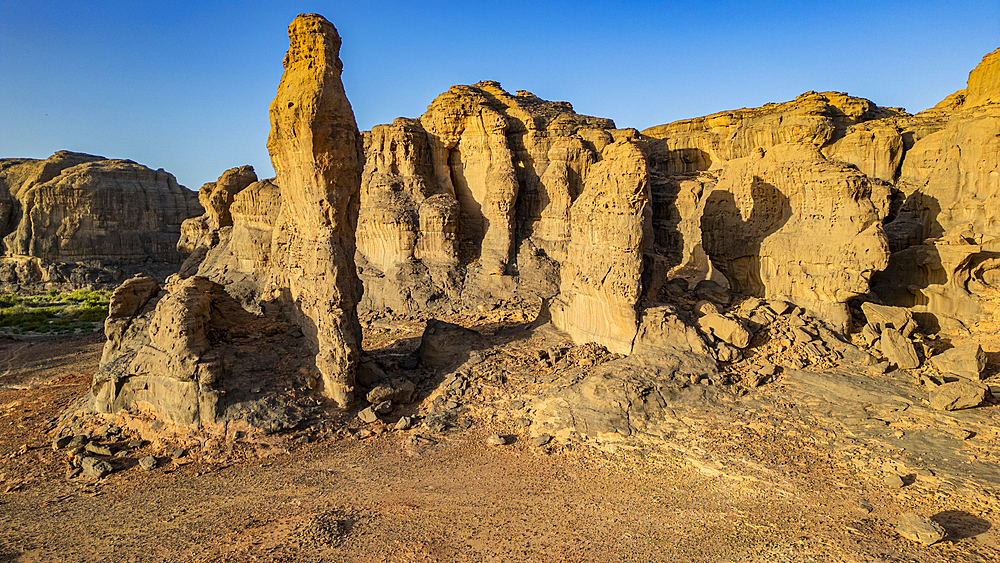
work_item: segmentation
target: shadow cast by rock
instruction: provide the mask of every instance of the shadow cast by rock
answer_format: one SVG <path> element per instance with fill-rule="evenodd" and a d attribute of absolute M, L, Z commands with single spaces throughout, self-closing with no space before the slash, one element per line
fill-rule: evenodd
<path fill-rule="evenodd" d="M 932 520 L 944 527 L 947 532 L 946 540 L 956 541 L 980 535 L 988 531 L 992 528 L 992 524 L 988 521 L 963 511 L 957 510 L 942 511 L 930 517 Z"/>

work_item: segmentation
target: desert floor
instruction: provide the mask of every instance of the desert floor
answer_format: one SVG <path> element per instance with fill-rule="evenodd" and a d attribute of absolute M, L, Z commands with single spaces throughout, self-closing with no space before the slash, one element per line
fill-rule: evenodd
<path fill-rule="evenodd" d="M 441 431 L 328 431 L 308 441 L 290 438 L 260 456 L 236 455 L 212 463 L 193 454 L 176 460 L 150 444 L 115 462 L 117 471 L 96 482 L 83 477 L 68 478 L 65 454 L 51 448 L 53 418 L 86 392 L 100 357 L 103 336 L 94 336 L 0 338 L 0 561 L 343 561 L 347 562 L 556 561 L 1000 561 L 1000 502 L 996 495 L 996 437 L 983 429 L 997 427 L 997 404 L 932 425 L 881 416 L 867 404 L 868 416 L 852 417 L 780 380 L 745 395 L 733 394 L 703 407 L 693 406 L 670 439 L 648 444 L 565 444 L 534 448 L 514 413 L 490 412 L 488 405 L 466 411 L 467 425 Z M 926 548 L 894 532 L 897 515 L 910 511 L 933 517 L 948 530 L 947 540 Z M 419 327 L 395 325 L 396 334 L 367 332 L 366 346 L 413 345 Z M 530 354 L 539 344 L 528 339 L 506 343 L 504 359 Z M 149 453 L 160 456 L 160 467 L 146 473 L 132 459 Z M 531 390 L 511 368 L 509 395 L 522 396 Z M 882 481 L 892 467 L 908 484 L 892 489 Z M 509 436 L 509 446 L 490 446 L 484 442 L 491 433 Z"/>

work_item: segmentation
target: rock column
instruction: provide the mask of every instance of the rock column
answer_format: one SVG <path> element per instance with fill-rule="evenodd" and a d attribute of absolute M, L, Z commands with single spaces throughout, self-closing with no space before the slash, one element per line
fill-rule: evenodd
<path fill-rule="evenodd" d="M 316 366 L 322 377 L 324 393 L 345 407 L 352 402 L 357 358 L 361 347 L 361 332 L 355 307 L 363 293 L 354 262 L 360 181 L 363 164 L 362 141 L 341 80 L 342 63 L 339 57 L 341 39 L 333 25 L 317 13 L 297 16 L 289 26 L 290 47 L 284 59 L 284 73 L 270 108 L 271 130 L 267 144 L 281 192 L 282 207 L 271 247 L 274 287 L 293 303 L 304 331 L 316 349 Z"/>

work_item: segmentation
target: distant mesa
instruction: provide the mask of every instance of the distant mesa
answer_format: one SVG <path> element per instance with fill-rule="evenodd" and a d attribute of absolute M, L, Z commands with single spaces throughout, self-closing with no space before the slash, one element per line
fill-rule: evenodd
<path fill-rule="evenodd" d="M 0 286 L 9 290 L 38 286 L 46 287 L 115 286 L 131 273 L 143 270 L 166 277 L 184 258 L 176 249 L 182 221 L 201 212 L 196 194 L 177 184 L 175 177 L 162 170 L 153 170 L 128 160 L 115 160 L 86 154 L 61 151 L 46 160 L 24 159 L 0 159 L 0 249 Z"/>

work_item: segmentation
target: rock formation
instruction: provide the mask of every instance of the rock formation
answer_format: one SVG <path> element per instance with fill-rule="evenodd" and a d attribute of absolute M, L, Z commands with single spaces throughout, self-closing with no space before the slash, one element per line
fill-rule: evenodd
<path fill-rule="evenodd" d="M 900 161 L 902 145 L 893 141 L 864 144 L 859 128 L 871 129 L 870 121 L 904 115 L 902 111 L 876 107 L 870 101 L 841 94 L 808 92 L 791 102 L 719 114 L 644 130 L 649 146 L 656 245 L 669 259 L 672 274 L 692 280 L 715 279 L 742 293 L 770 299 L 784 299 L 802 305 L 843 330 L 849 328 L 848 299 L 868 293 L 870 274 L 885 267 L 889 252 L 880 221 L 885 215 L 873 201 L 889 193 L 879 180 L 868 177 L 851 162 L 866 162 L 869 169 L 891 178 Z M 889 134 L 879 128 L 878 140 Z"/>
<path fill-rule="evenodd" d="M 28 159 L 0 159 L 0 233 L 3 256 L 0 266 L 0 282 L 9 285 L 41 283 L 114 283 L 122 281 L 102 271 L 102 265 L 143 263 L 148 269 L 154 263 L 177 265 L 184 258 L 175 250 L 182 221 L 201 212 L 196 195 L 178 184 L 174 177 L 161 169 L 154 171 L 128 160 L 111 160 L 96 156 L 61 151 L 43 161 Z"/>
<path fill-rule="evenodd" d="M 570 244 L 570 206 L 583 189 L 585 174 L 607 144 L 628 133 L 618 132 L 610 120 L 578 115 L 567 102 L 547 102 L 523 90 L 512 96 L 494 82 L 483 82 L 468 86 L 455 86 L 436 98 L 420 119 L 398 119 L 391 124 L 378 126 L 365 136 L 366 165 L 362 180 L 357 262 L 366 288 L 363 306 L 369 309 L 389 308 L 406 313 L 446 311 L 506 300 L 517 301 L 551 297 L 559 291 L 559 265 L 565 260 Z"/>
<path fill-rule="evenodd" d="M 798 303 L 845 331 L 849 326 L 848 299 L 868 293 L 871 273 L 885 267 L 889 250 L 880 222 L 888 213 L 889 179 L 896 178 L 903 153 L 902 135 L 880 122 L 907 114 L 839 93 L 808 93 L 789 103 L 724 113 L 643 131 L 616 130 L 610 121 L 576 115 L 568 104 L 541 100 L 525 91 L 512 96 L 492 82 L 469 86 L 457 86 L 438 97 L 421 118 L 376 127 L 367 136 L 358 237 L 358 264 L 366 289 L 363 307 L 411 312 L 467 307 L 484 301 L 552 299 L 552 320 L 581 342 L 594 340 L 626 354 L 638 329 L 640 296 L 657 302 L 662 285 L 672 277 L 718 280 L 736 292 Z"/>
<path fill-rule="evenodd" d="M 226 429 L 227 422 L 242 421 L 262 429 L 275 431 L 295 426 L 302 416 L 295 394 L 287 390 L 316 388 L 315 373 L 306 360 L 310 352 L 299 331 L 288 322 L 254 315 L 243 309 L 219 284 L 198 275 L 184 279 L 173 275 L 162 289 L 153 278 L 139 274 L 123 283 L 112 296 L 110 315 L 104 326 L 107 338 L 99 370 L 95 374 L 89 398 L 89 409 L 101 413 L 153 414 L 159 421 L 190 428 L 206 427 Z"/>
<path fill-rule="evenodd" d="M 271 109 L 272 130 L 267 143 L 278 178 L 259 181 L 250 166 L 231 169 L 198 192 L 206 214 L 184 221 L 177 249 L 191 254 L 177 275 L 169 278 L 162 290 L 147 278 L 133 278 L 115 292 L 105 329 L 109 340 L 92 389 L 91 409 L 101 412 L 147 410 L 176 425 L 197 428 L 225 425 L 238 419 L 276 430 L 298 422 L 296 395 L 316 388 L 345 408 L 352 402 L 361 336 L 356 307 L 362 289 L 354 262 L 359 187 L 362 168 L 361 138 L 341 83 L 340 40 L 335 27 L 318 14 L 298 15 L 289 26 L 290 48 L 284 59 L 284 73 Z"/>
<path fill-rule="evenodd" d="M 290 48 L 284 59 L 285 72 L 271 107 L 271 131 L 267 142 L 283 202 L 272 240 L 272 284 L 288 290 L 306 334 L 316 347 L 316 365 L 324 380 L 324 392 L 345 407 L 352 401 L 355 368 L 361 346 L 361 331 L 355 307 L 363 292 L 354 262 L 358 207 L 358 192 L 363 164 L 362 141 L 341 81 L 340 38 L 334 26 L 320 16 L 313 14 L 297 17 L 289 26 Z"/>
<path fill-rule="evenodd" d="M 932 324 L 920 315 L 973 322 L 990 310 L 983 295 L 997 284 L 996 208 L 996 52 L 986 57 L 964 90 L 918 116 L 837 92 L 809 92 L 787 103 L 725 112 L 637 131 L 616 129 L 610 120 L 576 114 L 568 103 L 544 101 L 523 90 L 511 95 L 493 81 L 449 88 L 417 119 L 401 118 L 360 135 L 341 83 L 340 38 L 332 25 L 318 15 L 300 15 L 290 25 L 284 75 L 272 105 L 268 148 L 278 177 L 259 181 L 250 166 L 231 169 L 198 192 L 205 214 L 184 222 L 177 248 L 191 255 L 163 290 L 138 277 L 121 288 L 106 328 L 109 343 L 93 393 L 97 411 L 150 408 L 180 425 L 216 424 L 239 417 L 247 402 L 230 394 L 239 387 L 241 343 L 281 341 L 288 348 L 299 378 L 345 407 L 352 402 L 362 340 L 356 308 L 418 316 L 542 304 L 536 327 L 547 321 L 578 345 L 595 346 L 616 359 L 595 370 L 581 370 L 538 398 L 533 407 L 540 429 L 591 434 L 660 434 L 672 408 L 715 393 L 691 384 L 729 385 L 737 363 L 745 386 L 756 387 L 785 371 L 857 362 L 872 370 L 917 368 L 934 351 L 919 340 L 918 327 Z M 419 352 L 405 363 L 444 376 L 470 358 L 481 335 L 455 325 L 431 320 Z M 368 361 L 361 367 L 371 406 L 362 418 L 377 420 L 387 401 L 412 400 L 414 388 Z M 962 350 L 940 360 L 973 380 L 983 354 Z M 750 361 L 754 348 L 767 338 L 777 343 L 769 360 Z M 858 349 L 842 338 L 865 321 Z"/>
<path fill-rule="evenodd" d="M 893 253 L 887 269 L 874 278 L 874 290 L 884 302 L 912 308 L 917 320 L 928 330 L 968 327 L 995 314 L 998 303 L 995 293 L 1000 287 L 1000 140 L 1000 53 L 1000 49 L 987 55 L 970 74 L 967 88 L 953 94 L 933 108 L 896 123 L 907 145 L 896 187 L 899 191 L 897 208 L 885 227 Z"/>
<path fill-rule="evenodd" d="M 582 191 L 570 207 L 569 228 L 569 248 L 561 269 L 560 292 L 550 306 L 553 323 L 573 336 L 576 341 L 600 343 L 615 353 L 630 354 L 638 326 L 637 306 L 642 290 L 643 233 L 648 229 L 648 192 L 645 160 L 639 147 L 633 141 L 623 140 L 606 147 L 602 152 L 602 159 L 590 168 Z"/>

